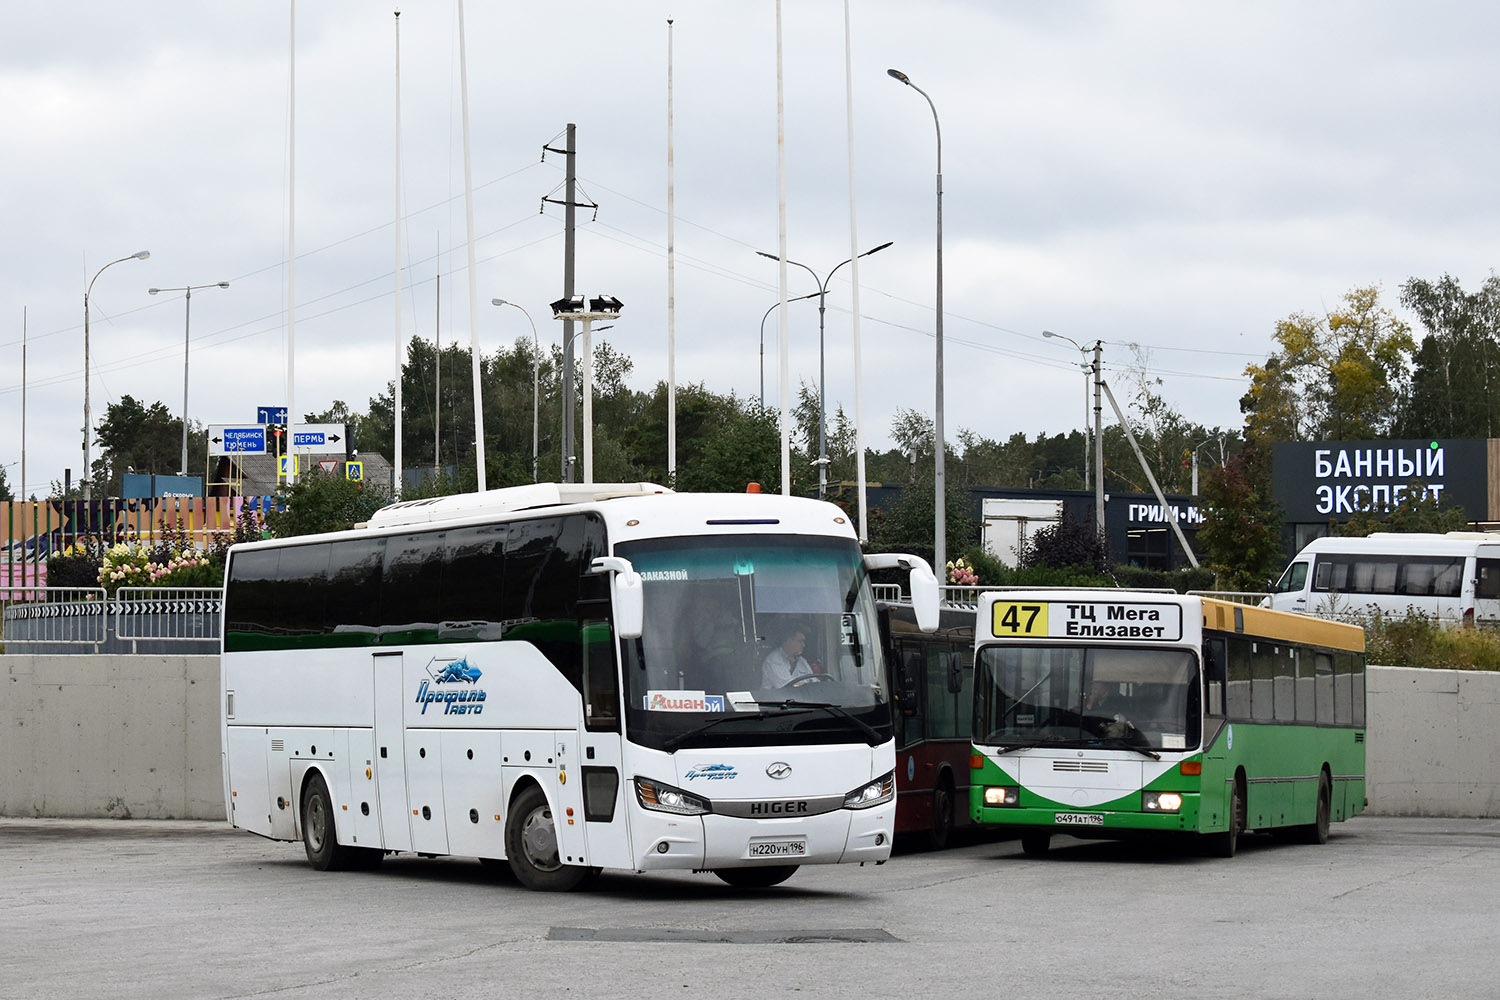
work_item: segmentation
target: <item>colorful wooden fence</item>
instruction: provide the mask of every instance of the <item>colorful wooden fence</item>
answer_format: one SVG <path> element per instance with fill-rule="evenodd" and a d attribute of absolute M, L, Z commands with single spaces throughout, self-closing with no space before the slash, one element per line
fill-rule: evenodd
<path fill-rule="evenodd" d="M 46 560 L 80 541 L 97 541 L 109 544 L 132 540 L 150 546 L 165 531 L 172 531 L 200 546 L 206 546 L 215 533 L 232 531 L 235 521 L 248 510 L 263 515 L 275 505 L 274 497 L 214 497 L 206 498 L 176 498 L 22 501 L 0 502 L 0 585 L 20 586 L 45 583 Z"/>

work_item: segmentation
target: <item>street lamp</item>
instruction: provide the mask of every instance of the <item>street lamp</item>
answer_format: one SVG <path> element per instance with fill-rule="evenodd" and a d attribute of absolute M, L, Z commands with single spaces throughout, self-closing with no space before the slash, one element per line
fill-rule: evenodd
<path fill-rule="evenodd" d="M 84 455 L 83 481 L 84 487 L 84 499 L 91 499 L 90 456 L 90 426 L 91 422 L 90 399 L 90 377 L 89 298 L 93 284 L 104 270 L 113 265 L 130 259 L 147 260 L 150 256 L 150 251 L 143 250 L 134 254 L 111 261 L 100 268 L 96 272 L 86 288 L 84 299 L 85 322 L 84 327 Z"/>
<path fill-rule="evenodd" d="M 762 319 L 760 326 L 760 398 L 761 408 L 765 407 L 764 384 L 764 325 L 771 312 L 780 306 L 778 302 L 769 307 Z M 818 297 L 818 293 L 811 293 L 788 300 L 790 302 L 814 298 Z"/>
<path fill-rule="evenodd" d="M 1044 338 L 1053 338 L 1065 340 L 1079 350 L 1083 357 L 1081 365 L 1084 375 L 1084 389 L 1085 419 L 1082 426 L 1084 445 L 1083 465 L 1084 479 L 1084 490 L 1088 491 L 1090 487 L 1089 450 L 1090 433 L 1089 429 L 1088 406 L 1089 382 L 1090 367 L 1087 361 L 1087 349 L 1071 338 L 1045 329 L 1042 333 Z"/>
<path fill-rule="evenodd" d="M 190 316 L 190 304 L 192 291 L 205 288 L 216 287 L 226 289 L 230 286 L 228 281 L 222 281 L 217 283 L 171 288 L 149 288 L 147 293 L 154 296 L 162 292 L 185 291 L 184 375 L 184 397 L 182 413 L 182 435 L 180 476 L 187 475 L 188 401 L 188 371 Z"/>
<path fill-rule="evenodd" d="M 533 460 L 532 464 L 533 482 L 538 482 L 539 392 L 540 347 L 534 322 L 525 308 L 516 303 L 499 298 L 492 298 L 492 306 L 512 306 L 520 310 L 526 317 L 532 328 L 535 348 L 534 376 L 533 437 Z"/>
<path fill-rule="evenodd" d="M 1199 491 L 1198 460 L 1198 453 L 1201 448 L 1217 440 L 1219 445 L 1221 464 L 1224 465 L 1224 435 L 1220 434 L 1205 440 L 1191 449 L 1191 495 L 1197 498 Z"/>
<path fill-rule="evenodd" d="M 826 306 L 826 290 L 829 282 L 838 269 L 851 262 L 855 257 L 843 261 L 830 270 L 826 278 L 820 280 L 816 272 L 808 265 L 788 259 L 787 263 L 806 269 L 818 285 L 819 313 L 819 347 L 820 363 L 819 386 L 819 498 L 825 497 L 827 477 L 826 428 L 824 321 Z M 878 252 L 891 246 L 892 242 L 888 241 L 857 256 L 862 258 Z M 757 250 L 759 256 L 779 261 L 779 256 Z M 763 345 L 762 341 L 762 369 L 763 365 Z"/>
<path fill-rule="evenodd" d="M 584 348 L 583 457 L 585 483 L 593 483 L 592 428 L 592 362 L 591 325 L 593 321 L 618 318 L 623 307 L 620 299 L 610 296 L 602 296 L 585 299 L 581 294 L 558 299 L 550 304 L 555 318 L 566 322 L 581 321 L 583 325 Z M 571 428 L 570 398 L 565 403 L 565 425 Z"/>
<path fill-rule="evenodd" d="M 945 497 L 945 460 L 943 391 L 944 385 L 943 350 L 943 285 L 941 131 L 936 108 L 929 95 L 913 83 L 905 73 L 895 69 L 888 69 L 888 75 L 919 93 L 926 99 L 933 113 L 937 143 L 936 197 L 936 267 L 935 373 L 936 393 L 935 418 L 935 554 L 934 569 L 946 582 Z"/>

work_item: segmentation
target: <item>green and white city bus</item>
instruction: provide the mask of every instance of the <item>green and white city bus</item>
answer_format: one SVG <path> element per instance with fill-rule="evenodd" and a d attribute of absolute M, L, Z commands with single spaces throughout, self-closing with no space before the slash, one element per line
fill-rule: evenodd
<path fill-rule="evenodd" d="M 1242 831 L 1285 832 L 1312 843 L 1326 843 L 1330 824 L 1362 812 L 1365 802 L 1365 686 L 1363 630 L 1354 626 L 1196 596 L 1108 590 L 984 593 L 977 620 L 971 810 L 975 822 L 1016 830 L 1028 855 L 1044 854 L 1053 834 L 1110 838 L 1141 834 L 1190 834 L 1216 856 L 1233 857 Z"/>
<path fill-rule="evenodd" d="M 868 571 L 906 566 L 927 628 L 937 625 L 937 584 L 925 561 L 909 556 L 864 556 L 844 514 L 832 504 L 778 495 L 680 495 L 648 484 L 537 485 L 391 505 L 355 530 L 234 546 L 226 568 L 221 693 L 226 804 L 232 825 L 276 840 L 301 841 L 317 869 L 375 865 L 389 852 L 505 859 L 528 888 L 570 889 L 605 867 L 632 870 L 708 870 L 737 887 L 777 885 L 803 864 L 884 862 L 890 855 L 895 813 L 892 702 Z"/>

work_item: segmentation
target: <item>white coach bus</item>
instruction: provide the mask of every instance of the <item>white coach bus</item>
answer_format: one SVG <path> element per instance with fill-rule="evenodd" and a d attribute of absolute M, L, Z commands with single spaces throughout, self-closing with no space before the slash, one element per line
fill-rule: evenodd
<path fill-rule="evenodd" d="M 649 484 L 543 484 L 391 505 L 356 530 L 234 546 L 226 567 L 222 668 L 225 803 L 232 825 L 272 839 L 302 842 L 316 870 L 370 866 L 392 851 L 507 860 L 524 886 L 550 890 L 572 889 L 605 867 L 632 870 L 711 870 L 731 886 L 764 887 L 786 880 L 800 864 L 884 862 L 890 854 L 895 810 L 892 708 L 868 574 L 873 569 L 906 567 L 927 626 L 937 625 L 937 585 L 926 562 L 911 556 L 863 556 L 841 510 L 820 501 L 767 495 L 680 495 Z M 785 686 L 771 686 L 773 665 L 794 676 Z"/>

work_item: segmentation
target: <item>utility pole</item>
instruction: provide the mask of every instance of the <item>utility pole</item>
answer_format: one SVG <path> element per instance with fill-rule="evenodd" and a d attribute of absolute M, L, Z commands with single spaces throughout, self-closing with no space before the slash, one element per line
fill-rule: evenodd
<path fill-rule="evenodd" d="M 1102 375 L 1102 340 L 1095 342 L 1093 364 L 1094 386 L 1095 482 L 1096 530 L 1101 536 L 1105 531 L 1105 508 L 1104 485 L 1101 388 L 1103 384 Z"/>
<path fill-rule="evenodd" d="M 575 208 L 586 207 L 597 211 L 598 205 L 591 203 L 578 203 L 576 195 L 577 184 L 576 163 L 576 125 L 570 122 L 566 127 L 565 149 L 558 149 L 551 145 L 544 145 L 543 160 L 546 152 L 564 153 L 565 157 L 564 199 L 560 202 L 549 196 L 542 198 L 543 203 L 563 204 L 565 229 L 563 297 L 571 300 L 574 295 L 575 267 Z M 561 474 L 563 483 L 574 482 L 574 446 L 573 320 L 567 318 L 564 322 L 563 349 L 563 404 Z"/>

